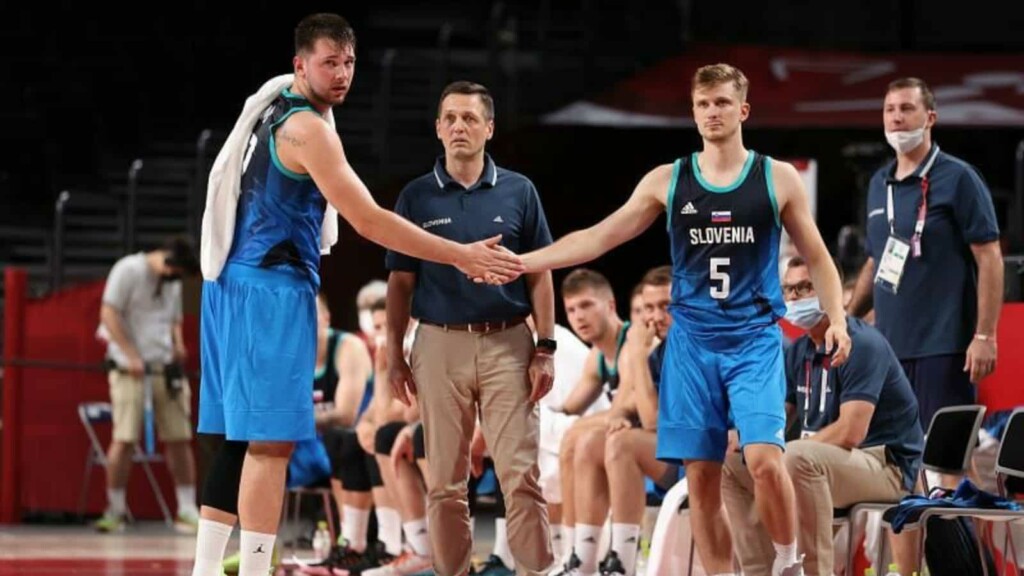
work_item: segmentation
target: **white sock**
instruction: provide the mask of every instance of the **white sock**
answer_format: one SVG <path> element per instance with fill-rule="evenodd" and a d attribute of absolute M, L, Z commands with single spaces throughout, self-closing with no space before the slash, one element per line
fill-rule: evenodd
<path fill-rule="evenodd" d="M 775 550 L 776 554 L 773 564 L 772 573 L 774 576 L 778 576 L 783 569 L 787 568 L 797 562 L 797 544 L 795 540 L 791 544 L 783 545 L 773 542 L 773 546 Z"/>
<path fill-rule="evenodd" d="M 404 522 L 402 526 L 407 542 L 412 549 L 419 556 L 432 557 L 426 518 L 421 518 L 408 522 Z"/>
<path fill-rule="evenodd" d="M 636 560 L 639 542 L 640 525 L 634 524 L 627 524 L 613 523 L 611 527 L 612 532 L 611 549 L 616 552 L 622 563 L 626 571 L 624 576 L 634 576 L 636 565 Z"/>
<path fill-rule="evenodd" d="M 126 493 L 124 488 L 107 488 L 108 512 L 115 516 L 124 516 L 126 511 Z"/>
<path fill-rule="evenodd" d="M 598 547 L 601 534 L 603 527 L 583 524 L 577 524 L 575 527 L 575 537 L 574 550 L 581 563 L 579 569 L 581 573 L 588 574 L 596 572 L 598 567 Z"/>
<path fill-rule="evenodd" d="M 191 576 L 219 576 L 221 572 L 221 566 L 226 546 L 233 530 L 233 526 L 201 518 L 199 522 L 196 544 L 195 561 Z"/>
<path fill-rule="evenodd" d="M 180 485 L 175 488 L 177 503 L 177 512 L 178 516 L 198 516 L 198 510 L 196 504 L 196 493 L 194 485 Z"/>
<path fill-rule="evenodd" d="M 342 535 L 347 542 L 349 548 L 357 552 L 365 552 L 367 545 L 367 532 L 369 520 L 369 510 L 365 510 L 345 505 L 343 509 L 342 525 L 341 527 Z"/>
<path fill-rule="evenodd" d="M 270 570 L 276 534 L 266 534 L 242 530 L 239 549 L 240 555 L 240 563 L 238 576 L 266 576 Z"/>
<path fill-rule="evenodd" d="M 565 530 L 562 524 L 551 524 L 550 527 L 551 542 L 554 556 L 555 556 L 557 562 L 565 556 L 567 548 L 569 547 L 565 534 Z"/>
<path fill-rule="evenodd" d="M 470 524 L 470 530 L 471 536 L 475 536 L 475 529 L 476 519 L 474 516 L 470 516 L 469 520 Z M 429 531 L 429 527 L 428 525 L 428 529 Z"/>
<path fill-rule="evenodd" d="M 514 559 L 511 552 L 508 540 L 506 518 L 495 518 L 495 540 L 493 553 L 501 559 L 504 565 L 508 568 L 514 568 Z"/>
<path fill-rule="evenodd" d="M 566 550 L 565 558 L 568 559 L 568 557 L 575 549 L 575 525 L 568 525 L 564 527 L 564 546 Z"/>
<path fill-rule="evenodd" d="M 397 556 L 401 554 L 402 548 L 402 524 L 400 515 L 398 511 L 392 508 L 384 507 L 377 507 L 375 512 L 378 523 L 378 537 L 380 541 L 384 543 L 385 550 L 389 555 Z"/>

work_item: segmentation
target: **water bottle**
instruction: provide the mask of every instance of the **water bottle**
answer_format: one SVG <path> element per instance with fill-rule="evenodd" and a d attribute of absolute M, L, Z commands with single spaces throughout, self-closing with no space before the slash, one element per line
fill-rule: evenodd
<path fill-rule="evenodd" d="M 885 576 L 901 576 L 898 565 L 894 563 L 890 563 L 888 567 L 888 571 Z"/>
<path fill-rule="evenodd" d="M 313 545 L 314 555 L 317 561 L 323 561 L 328 557 L 331 546 L 331 541 L 330 534 L 327 528 L 327 523 L 324 521 L 319 521 L 313 539 Z"/>

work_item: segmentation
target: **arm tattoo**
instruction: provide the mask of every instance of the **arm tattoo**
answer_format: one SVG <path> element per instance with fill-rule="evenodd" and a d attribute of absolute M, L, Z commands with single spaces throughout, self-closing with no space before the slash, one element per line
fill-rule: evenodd
<path fill-rule="evenodd" d="M 306 144 L 305 140 L 294 135 L 287 131 L 286 129 L 282 128 L 277 135 L 277 139 L 285 141 L 292 145 L 296 147 L 300 147 Z"/>

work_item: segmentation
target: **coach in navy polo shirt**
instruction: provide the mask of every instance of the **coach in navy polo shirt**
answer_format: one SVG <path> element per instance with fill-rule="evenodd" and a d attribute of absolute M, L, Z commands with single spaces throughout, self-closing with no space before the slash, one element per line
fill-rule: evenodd
<path fill-rule="evenodd" d="M 472 542 L 466 498 L 469 469 L 469 446 L 478 414 L 485 441 L 493 459 L 507 507 L 507 536 L 518 574 L 543 575 L 553 562 L 546 507 L 539 488 L 537 467 L 539 424 L 536 402 L 550 390 L 554 373 L 554 292 L 550 272 L 527 275 L 502 287 L 475 282 L 456 270 L 389 251 L 386 262 L 390 272 L 387 297 L 389 381 L 399 398 L 405 399 L 407 390 L 416 394 L 424 429 L 426 458 L 430 476 L 428 514 L 435 572 L 442 574 L 465 574 L 470 568 Z M 483 148 L 493 134 L 494 102 L 484 86 L 458 81 L 445 88 L 440 101 L 435 129 L 446 150 L 431 172 L 409 183 L 400 195 L 394 211 L 427 230 L 452 240 L 473 238 L 479 240 L 501 235 L 501 245 L 518 254 L 544 247 L 552 241 L 536 189 L 525 176 L 497 167 Z M 408 365 L 401 355 L 401 341 L 411 314 L 421 321 Z M 532 314 L 538 335 L 536 346 L 524 319 Z"/>
<path fill-rule="evenodd" d="M 934 96 L 926 84 L 917 78 L 894 80 L 886 94 L 883 114 L 887 140 L 897 153 L 896 159 L 879 170 L 870 181 L 867 200 L 867 245 L 869 257 L 861 273 L 848 311 L 860 317 L 874 305 L 877 327 L 889 341 L 903 365 L 919 402 L 922 426 L 926 428 L 934 412 L 945 406 L 975 403 L 975 385 L 995 369 L 996 329 L 1002 302 L 1003 268 L 996 217 L 990 192 L 975 167 L 941 150 L 930 135 L 937 118 Z"/>
<path fill-rule="evenodd" d="M 824 349 L 824 334 L 830 324 L 819 303 L 806 265 L 800 256 L 789 260 L 782 284 L 789 322 L 808 332 L 786 349 L 787 415 L 796 420 L 801 429 L 801 439 L 788 442 L 783 458 L 793 482 L 798 514 L 798 543 L 806 574 L 833 574 L 832 524 L 833 508 L 845 508 L 859 502 L 896 502 L 913 491 L 923 449 L 923 434 L 918 417 L 918 406 L 909 383 L 891 347 L 878 331 L 855 317 L 847 320 L 853 351 L 845 364 L 833 367 Z M 734 544 L 745 574 L 768 576 L 774 555 L 770 540 L 751 513 L 753 506 L 753 482 L 737 452 L 727 458 L 722 480 L 723 494 L 734 533 Z M 916 570 L 915 535 L 907 535 L 894 539 L 894 559 L 904 575 Z"/>

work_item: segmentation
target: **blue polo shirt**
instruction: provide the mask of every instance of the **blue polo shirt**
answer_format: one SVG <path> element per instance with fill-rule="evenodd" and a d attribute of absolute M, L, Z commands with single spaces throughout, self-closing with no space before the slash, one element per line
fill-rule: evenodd
<path fill-rule="evenodd" d="M 847 362 L 839 367 L 831 367 L 828 356 L 806 335 L 796 340 L 784 353 L 787 384 L 787 403 L 794 405 L 802 432 L 816 432 L 839 419 L 841 403 L 861 399 L 876 407 L 861 447 L 886 446 L 887 457 L 903 471 L 904 487 L 911 492 L 920 466 L 924 440 L 918 414 L 918 403 L 900 363 L 885 338 L 875 329 L 861 320 L 853 317 L 847 319 L 852 345 L 852 352 Z"/>
<path fill-rule="evenodd" d="M 877 327 L 888 340 L 900 360 L 965 352 L 973 336 L 977 318 L 977 271 L 970 245 L 998 240 L 999 232 L 991 194 L 977 170 L 969 164 L 940 150 L 929 173 L 928 207 L 922 241 L 922 257 L 909 256 L 897 295 L 875 285 L 874 302 Z M 908 241 L 912 236 L 922 195 L 920 172 L 927 160 L 914 173 L 900 181 L 894 179 L 895 159 L 874 174 L 869 185 L 867 200 L 866 244 L 868 253 L 874 260 L 877 268 L 890 233 L 886 211 L 888 182 L 894 184 L 894 224 L 896 236 Z"/>
<path fill-rule="evenodd" d="M 502 245 L 519 255 L 552 244 L 552 239 L 537 191 L 531 181 L 522 175 L 496 166 L 490 156 L 485 155 L 485 167 L 480 179 L 467 189 L 452 178 L 445 169 L 444 156 L 438 158 L 432 171 L 410 182 L 402 191 L 395 206 L 395 212 L 426 230 L 448 239 L 462 243 L 478 241 L 502 233 Z M 500 287 L 475 283 L 454 267 L 420 260 L 394 251 L 388 251 L 385 262 L 388 270 L 416 273 L 411 315 L 417 319 L 440 324 L 457 324 L 506 320 L 530 315 L 532 308 L 525 276 Z"/>

